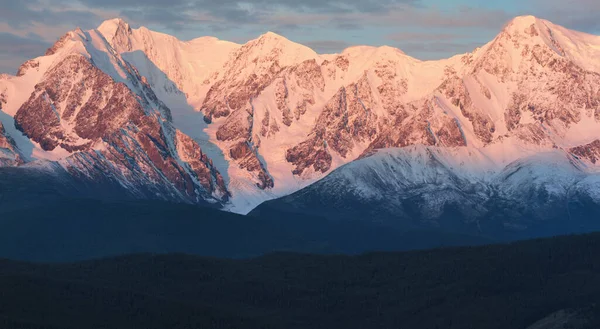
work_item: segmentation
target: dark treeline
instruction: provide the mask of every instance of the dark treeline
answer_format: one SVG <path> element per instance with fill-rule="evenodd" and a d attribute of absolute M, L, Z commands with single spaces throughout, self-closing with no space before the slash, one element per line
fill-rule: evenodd
<path fill-rule="evenodd" d="M 362 221 L 334 221 L 319 217 L 287 214 L 258 217 L 237 215 L 215 209 L 153 201 L 125 201 L 63 198 L 44 198 L 40 201 L 30 200 L 18 201 L 11 193 L 0 206 L 0 257 L 19 260 L 65 262 L 137 253 L 181 253 L 213 257 L 236 258 L 254 257 L 277 251 L 289 251 L 305 253 L 331 253 L 354 254 L 369 251 L 398 251 L 433 248 L 445 246 L 488 244 L 496 241 L 485 237 L 464 235 L 438 230 L 405 232 Z"/>
<path fill-rule="evenodd" d="M 374 253 L 357 256 L 326 256 L 278 253 L 248 260 L 225 260 L 177 254 L 167 255 L 138 255 L 68 264 L 35 264 L 0 261 L 0 327 L 37 329 L 136 328 L 238 328 L 328 328 L 445 328 L 503 329 L 510 328 L 569 328 L 592 329 L 600 326 L 600 233 L 530 241 L 504 245 L 456 248 L 398 253 Z M 538 325 L 540 320 L 553 326 Z"/>

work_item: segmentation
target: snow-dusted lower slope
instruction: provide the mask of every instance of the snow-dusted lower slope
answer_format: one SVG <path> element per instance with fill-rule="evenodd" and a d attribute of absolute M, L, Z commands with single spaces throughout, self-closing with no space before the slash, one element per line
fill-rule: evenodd
<path fill-rule="evenodd" d="M 423 228 L 439 228 L 473 234 L 500 236 L 534 236 L 555 233 L 563 233 L 600 227 L 599 173 L 587 171 L 578 160 L 561 150 L 538 154 L 518 160 L 504 167 L 499 166 L 483 153 L 465 148 L 450 148 L 412 146 L 401 149 L 388 149 L 380 150 L 368 157 L 355 161 L 336 170 L 322 180 L 286 197 L 266 202 L 255 209 L 252 213 L 265 215 L 276 212 L 317 215 L 338 219 L 374 221 L 406 229 Z"/>
<path fill-rule="evenodd" d="M 113 179 L 130 188 L 132 182 L 143 180 L 156 188 L 151 193 L 194 202 L 207 199 L 224 203 L 225 210 L 246 213 L 262 202 L 294 192 L 320 180 L 337 168 L 385 148 L 406 148 L 407 152 L 424 145 L 450 153 L 454 168 L 464 168 L 459 176 L 453 169 L 438 175 L 448 177 L 444 183 L 451 191 L 468 176 L 489 182 L 491 173 L 542 154 L 561 152 L 586 172 L 599 171 L 600 149 L 600 71 L 597 61 L 600 37 L 575 32 L 531 16 L 522 16 L 510 21 L 493 41 L 471 53 L 437 61 L 419 61 L 392 47 L 351 47 L 338 54 L 319 55 L 312 50 L 270 32 L 242 46 L 208 37 L 185 41 L 144 28 L 134 29 L 120 19 L 106 21 L 96 30 L 70 32 L 42 57 L 24 63 L 17 77 L 0 76 L 1 120 L 16 149 L 4 157 L 26 161 L 48 159 L 79 168 L 78 173 L 94 180 L 93 172 L 108 171 Z M 417 191 L 433 201 L 457 196 L 437 194 L 406 185 L 403 189 Z M 392 176 L 390 185 L 409 178 Z M 431 161 L 424 167 L 445 168 Z"/>

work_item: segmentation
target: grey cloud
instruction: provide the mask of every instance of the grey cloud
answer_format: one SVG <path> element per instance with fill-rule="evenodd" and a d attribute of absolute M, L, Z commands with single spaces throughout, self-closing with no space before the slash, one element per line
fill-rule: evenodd
<path fill-rule="evenodd" d="M 10 33 L 0 32 L 0 42 L 3 46 L 1 51 L 6 54 L 21 54 L 29 58 L 38 56 L 43 55 L 44 52 L 51 44 L 44 41 L 40 39 L 40 37 L 34 34 L 29 34 L 29 37 L 21 37 Z"/>
<path fill-rule="evenodd" d="M 203 29 L 210 30 L 209 26 L 225 25 L 219 30 L 226 30 L 249 25 L 262 26 L 264 30 L 297 28 L 310 25 L 344 30 L 359 29 L 366 25 L 415 26 L 467 27 L 491 25 L 499 25 L 508 19 L 504 12 L 464 8 L 448 13 L 424 7 L 422 0 L 228 0 L 40 0 L 19 1 L 0 0 L 3 9 L 0 13 L 0 19 L 17 28 L 22 28 L 35 22 L 41 24 L 54 25 L 58 22 L 74 27 L 93 28 L 103 20 L 97 12 L 104 10 L 111 10 L 136 25 L 148 25 L 168 31 L 198 30 L 198 24 L 205 24 Z"/>
<path fill-rule="evenodd" d="M 83 4 L 90 7 L 99 8 L 147 8 L 152 7 L 156 8 L 199 9 L 217 13 L 221 12 L 226 13 L 232 9 L 240 9 L 250 7 L 272 9 L 291 9 L 309 12 L 323 12 L 327 13 L 338 12 L 349 12 L 353 11 L 366 12 L 374 12 L 386 10 L 393 6 L 402 5 L 420 6 L 422 0 L 306 0 L 302 1 L 294 0 L 222 0 L 218 1 L 210 0 L 138 0 L 78 0 Z"/>
<path fill-rule="evenodd" d="M 53 2 L 34 0 L 23 1 L 5 0 L 0 0 L 0 21 L 4 22 L 13 27 L 21 29 L 32 26 L 34 24 L 45 24 L 49 25 L 64 24 L 69 24 L 83 27 L 84 28 L 90 28 L 96 25 L 101 19 L 97 14 L 87 10 L 80 10 L 66 9 L 61 6 L 53 6 Z"/>
<path fill-rule="evenodd" d="M 338 29 L 347 30 L 355 30 L 360 29 L 364 26 L 363 25 L 356 21 L 347 19 L 339 18 L 333 18 L 328 22 L 326 23 L 333 26 Z"/>
<path fill-rule="evenodd" d="M 291 11 L 297 14 L 319 13 L 327 15 L 357 13 L 382 13 L 399 6 L 417 7 L 421 5 L 421 0 L 306 0 L 302 1 L 294 0 L 176 0 L 169 1 L 158 0 L 79 0 L 79 2 L 91 8 L 113 9 L 122 11 L 122 14 L 136 20 L 140 17 L 153 16 L 156 23 L 171 24 L 173 16 L 178 16 L 178 20 L 182 24 L 175 24 L 180 26 L 187 22 L 193 22 L 195 14 L 205 13 L 219 20 L 241 24 L 255 24 L 264 23 L 270 16 L 278 11 Z M 158 10 L 165 15 L 151 15 Z M 67 1 L 65 0 L 51 0 L 55 1 Z M 132 13 L 138 14 L 134 17 Z"/>
<path fill-rule="evenodd" d="M 167 11 L 155 8 L 147 8 L 143 10 L 139 9 L 129 9 L 120 11 L 120 16 L 127 18 L 129 23 L 135 25 L 148 25 L 158 24 L 169 30 L 176 31 L 184 30 L 188 26 L 191 24 L 205 23 L 209 23 L 185 13 L 176 13 L 171 11 Z"/>
<path fill-rule="evenodd" d="M 514 17 L 503 10 L 494 10 L 481 8 L 461 7 L 458 10 L 449 12 L 432 9 L 428 9 L 411 11 L 403 11 L 395 12 L 389 15 L 388 20 L 393 20 L 404 26 L 415 26 L 427 28 L 483 28 L 499 30 L 509 19 Z"/>
<path fill-rule="evenodd" d="M 423 60 L 438 59 L 454 54 L 459 54 L 471 52 L 477 48 L 482 46 L 485 43 L 473 42 L 459 42 L 461 41 L 453 42 L 454 41 L 444 42 L 407 42 L 398 44 L 397 47 L 407 54 Z M 440 56 L 440 54 L 444 54 L 444 56 Z"/>
<path fill-rule="evenodd" d="M 401 6 L 392 8 L 388 11 L 380 13 L 359 12 L 361 13 L 345 13 L 336 15 L 320 14 L 301 15 L 299 14 L 273 17 L 269 22 L 273 21 L 278 22 L 290 20 L 300 24 L 318 26 L 342 30 L 361 29 L 366 26 L 370 27 L 393 28 L 417 28 L 429 30 L 444 29 L 451 30 L 468 29 L 470 34 L 478 30 L 498 32 L 507 21 L 513 17 L 504 11 L 479 8 L 462 7 L 451 11 L 443 11 L 433 8 L 428 8 L 416 6 Z"/>
<path fill-rule="evenodd" d="M 353 45 L 344 41 L 336 40 L 316 40 L 312 41 L 304 42 L 303 44 L 312 49 L 318 53 L 324 54 L 329 53 L 338 53 L 347 48 Z"/>
<path fill-rule="evenodd" d="M 568 28 L 590 33 L 600 33 L 600 21 L 598 18 L 598 13 L 600 10 L 600 1 L 596 0 L 532 0 L 532 13 L 538 17 L 545 18 L 557 24 L 562 25 Z"/>
<path fill-rule="evenodd" d="M 296 31 L 301 29 L 301 26 L 298 24 L 282 24 L 278 26 L 277 26 L 274 30 L 275 33 L 279 33 L 279 31 L 290 31 L 294 30 Z"/>
<path fill-rule="evenodd" d="M 0 32 L 0 43 L 2 46 L 0 54 L 0 72 L 6 72 L 14 74 L 19 65 L 29 59 L 43 55 L 45 51 L 50 45 L 50 44 L 44 41 L 40 40 L 38 36 L 33 35 L 29 37 L 22 37 L 9 33 Z"/>
<path fill-rule="evenodd" d="M 255 23 L 262 22 L 268 14 L 264 9 L 257 10 L 253 10 L 249 8 L 240 7 L 239 5 L 234 4 L 230 6 L 218 6 L 215 8 L 209 8 L 209 14 L 217 18 L 221 18 L 231 22 L 236 22 L 242 24 L 250 24 Z"/>
<path fill-rule="evenodd" d="M 187 0 L 171 0 L 167 1 L 163 0 L 79 0 L 79 2 L 85 5 L 90 7 L 101 8 L 113 8 L 150 7 L 163 7 L 161 8 L 176 7 L 186 5 L 191 2 Z"/>
<path fill-rule="evenodd" d="M 399 42 L 408 41 L 418 41 L 422 42 L 427 41 L 439 41 L 460 39 L 465 37 L 465 35 L 456 33 L 446 33 L 424 32 L 397 32 L 399 33 L 387 34 L 386 39 L 393 41 Z"/>
<path fill-rule="evenodd" d="M 230 24 L 211 24 L 207 26 L 210 30 L 211 31 L 215 33 L 223 32 L 231 30 L 235 28 L 236 27 Z"/>

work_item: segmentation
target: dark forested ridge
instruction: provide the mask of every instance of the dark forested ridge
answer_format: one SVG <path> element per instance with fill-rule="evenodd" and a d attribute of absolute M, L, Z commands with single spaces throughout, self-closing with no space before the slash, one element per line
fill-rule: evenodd
<path fill-rule="evenodd" d="M 48 198 L 36 203 L 35 199 L 23 207 L 18 201 L 10 202 L 10 207 L 0 207 L 0 257 L 29 261 L 74 261 L 136 253 L 183 253 L 203 256 L 237 258 L 253 257 L 276 251 L 289 251 L 309 253 L 333 253 L 354 254 L 369 251 L 397 251 L 463 245 L 477 245 L 494 242 L 489 238 L 448 233 L 443 231 L 422 231 L 402 232 L 370 223 L 351 221 L 330 221 L 324 218 L 311 216 L 266 216 L 262 217 L 244 216 L 212 209 L 183 204 L 176 204 L 153 201 L 130 201 L 76 199 L 60 197 Z"/>
<path fill-rule="evenodd" d="M 108 184 L 102 195 L 81 193 L 81 200 L 71 197 L 89 189 L 56 178 L 32 179 L 11 175 L 15 180 L 0 181 L 0 258 L 48 263 L 36 264 L 0 260 L 0 329 L 94 329 L 283 328 L 288 329 L 303 328 L 454 328 L 595 329 L 600 328 L 600 246 L 600 234 L 556 238 L 504 245 L 356 255 L 371 251 L 396 251 L 467 245 L 481 245 L 507 240 L 478 235 L 456 234 L 439 228 L 419 231 L 383 226 L 374 221 L 357 220 L 343 215 L 332 218 L 273 209 L 244 216 L 191 205 L 123 199 Z M 125 255 L 137 255 L 65 264 L 69 262 Z"/>
<path fill-rule="evenodd" d="M 578 204 L 569 204 L 569 212 L 556 211 L 548 218 L 540 220 L 526 230 L 516 225 L 508 231 L 500 218 L 505 213 L 499 210 L 495 218 L 485 218 L 475 223 L 468 221 L 450 209 L 447 216 L 435 223 L 430 221 L 425 225 L 411 225 L 411 221 L 386 212 L 385 204 L 379 204 L 341 203 L 326 199 L 314 199 L 315 193 L 308 193 L 312 198 L 297 200 L 294 195 L 264 203 L 247 216 L 224 212 L 211 207 L 146 200 L 133 200 L 108 182 L 89 185 L 84 181 L 67 180 L 59 167 L 54 175 L 48 175 L 31 168 L 0 168 L 0 257 L 29 261 L 74 261 L 136 253 L 183 253 L 204 256 L 235 258 L 254 257 L 277 251 L 328 254 L 354 254 L 372 251 L 400 251 L 453 246 L 477 245 L 564 234 L 600 231 L 600 213 Z M 419 215 L 414 213 L 415 222 L 420 222 Z"/>
<path fill-rule="evenodd" d="M 456 248 L 398 253 L 374 253 L 357 256 L 325 256 L 279 253 L 248 260 L 224 260 L 176 254 L 166 255 L 138 255 L 68 264 L 34 264 L 0 261 L 0 327 L 37 329 L 134 328 L 253 328 L 429 328 L 526 329 L 569 328 L 590 329 L 600 327 L 600 233 L 521 242 L 508 245 Z"/>

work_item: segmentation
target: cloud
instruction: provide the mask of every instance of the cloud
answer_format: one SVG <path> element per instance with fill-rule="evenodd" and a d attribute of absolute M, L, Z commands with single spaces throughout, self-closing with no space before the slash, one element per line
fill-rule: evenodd
<path fill-rule="evenodd" d="M 389 34 L 386 37 L 387 39 L 398 42 L 409 41 L 442 41 L 446 40 L 464 38 L 465 36 L 464 34 L 452 33 L 446 33 L 426 32 L 422 31 L 420 32 L 401 32 Z"/>
<path fill-rule="evenodd" d="M 0 0 L 0 21 L 6 23 L 12 27 L 18 29 L 28 28 L 37 25 L 60 25 L 69 24 L 89 28 L 94 27 L 89 25 L 99 22 L 103 19 L 92 11 L 72 9 L 64 5 L 63 0 L 30 0 L 24 1 Z"/>
<path fill-rule="evenodd" d="M 335 40 L 317 40 L 313 41 L 302 42 L 303 44 L 312 49 L 318 53 L 325 54 L 334 53 L 338 53 L 347 48 L 353 45 L 345 41 Z"/>
<path fill-rule="evenodd" d="M 50 46 L 50 44 L 42 40 L 38 35 L 32 34 L 25 38 L 12 34 L 8 33 L 0 32 L 0 42 L 3 46 L 3 53 L 8 54 L 22 54 L 31 57 L 40 55 L 40 49 L 44 50 Z"/>
<path fill-rule="evenodd" d="M 387 35 L 386 38 L 394 43 L 394 46 L 399 48 L 406 53 L 410 55 L 416 55 L 421 59 L 438 59 L 440 53 L 453 54 L 458 54 L 470 52 L 486 43 L 490 40 L 481 38 L 481 41 L 473 41 L 473 36 L 465 33 L 407 32 L 400 32 Z"/>
<path fill-rule="evenodd" d="M 175 0 L 169 1 L 159 0 L 44 0 L 63 3 L 77 3 L 87 8 L 94 9 L 113 10 L 133 21 L 158 23 L 170 28 L 183 29 L 190 23 L 198 23 L 198 17 L 202 17 L 201 21 L 228 22 L 238 24 L 262 24 L 269 23 L 270 17 L 283 12 L 290 12 L 300 16 L 310 14 L 335 15 L 355 13 L 384 13 L 397 6 L 407 6 L 416 7 L 421 6 L 421 0 L 271 0 Z"/>
<path fill-rule="evenodd" d="M 350 12 L 381 12 L 399 4 L 417 6 L 421 4 L 420 0 L 305 0 L 301 1 L 295 0 L 224 0 L 217 1 L 211 0 L 174 0 L 170 1 L 158 0 L 78 0 L 83 4 L 92 8 L 161 8 L 165 9 L 188 10 L 196 9 L 214 13 L 220 13 L 227 17 L 232 11 L 249 12 L 253 11 L 290 10 L 305 12 L 339 13 Z"/>
<path fill-rule="evenodd" d="M 600 1 L 596 0 L 532 0 L 531 10 L 536 16 L 547 19 L 557 24 L 562 25 L 568 28 L 591 33 L 600 33 L 600 21 L 598 18 L 598 12 L 600 12 Z"/>
<path fill-rule="evenodd" d="M 0 52 L 0 72 L 7 73 L 15 73 L 18 66 L 29 59 L 43 55 L 45 51 L 50 45 L 50 44 L 44 41 L 37 35 L 31 34 L 27 37 L 23 37 L 8 33 L 0 32 L 0 43 L 2 46 L 2 52 Z"/>
<path fill-rule="evenodd" d="M 101 21 L 112 16 L 124 17 L 134 26 L 144 25 L 156 28 L 164 32 L 185 31 L 242 29 L 246 26 L 262 27 L 262 31 L 279 29 L 286 30 L 312 25 L 327 29 L 350 30 L 358 30 L 366 26 L 379 26 L 402 27 L 406 26 L 449 27 L 477 27 L 498 25 L 507 20 L 505 13 L 497 10 L 475 9 L 464 7 L 448 12 L 425 6 L 423 0 L 221 0 L 30 0 L 24 1 L 0 0 L 0 20 L 15 29 L 28 29 L 38 26 L 69 26 L 68 30 L 80 25 L 83 29 L 97 27 Z"/>

